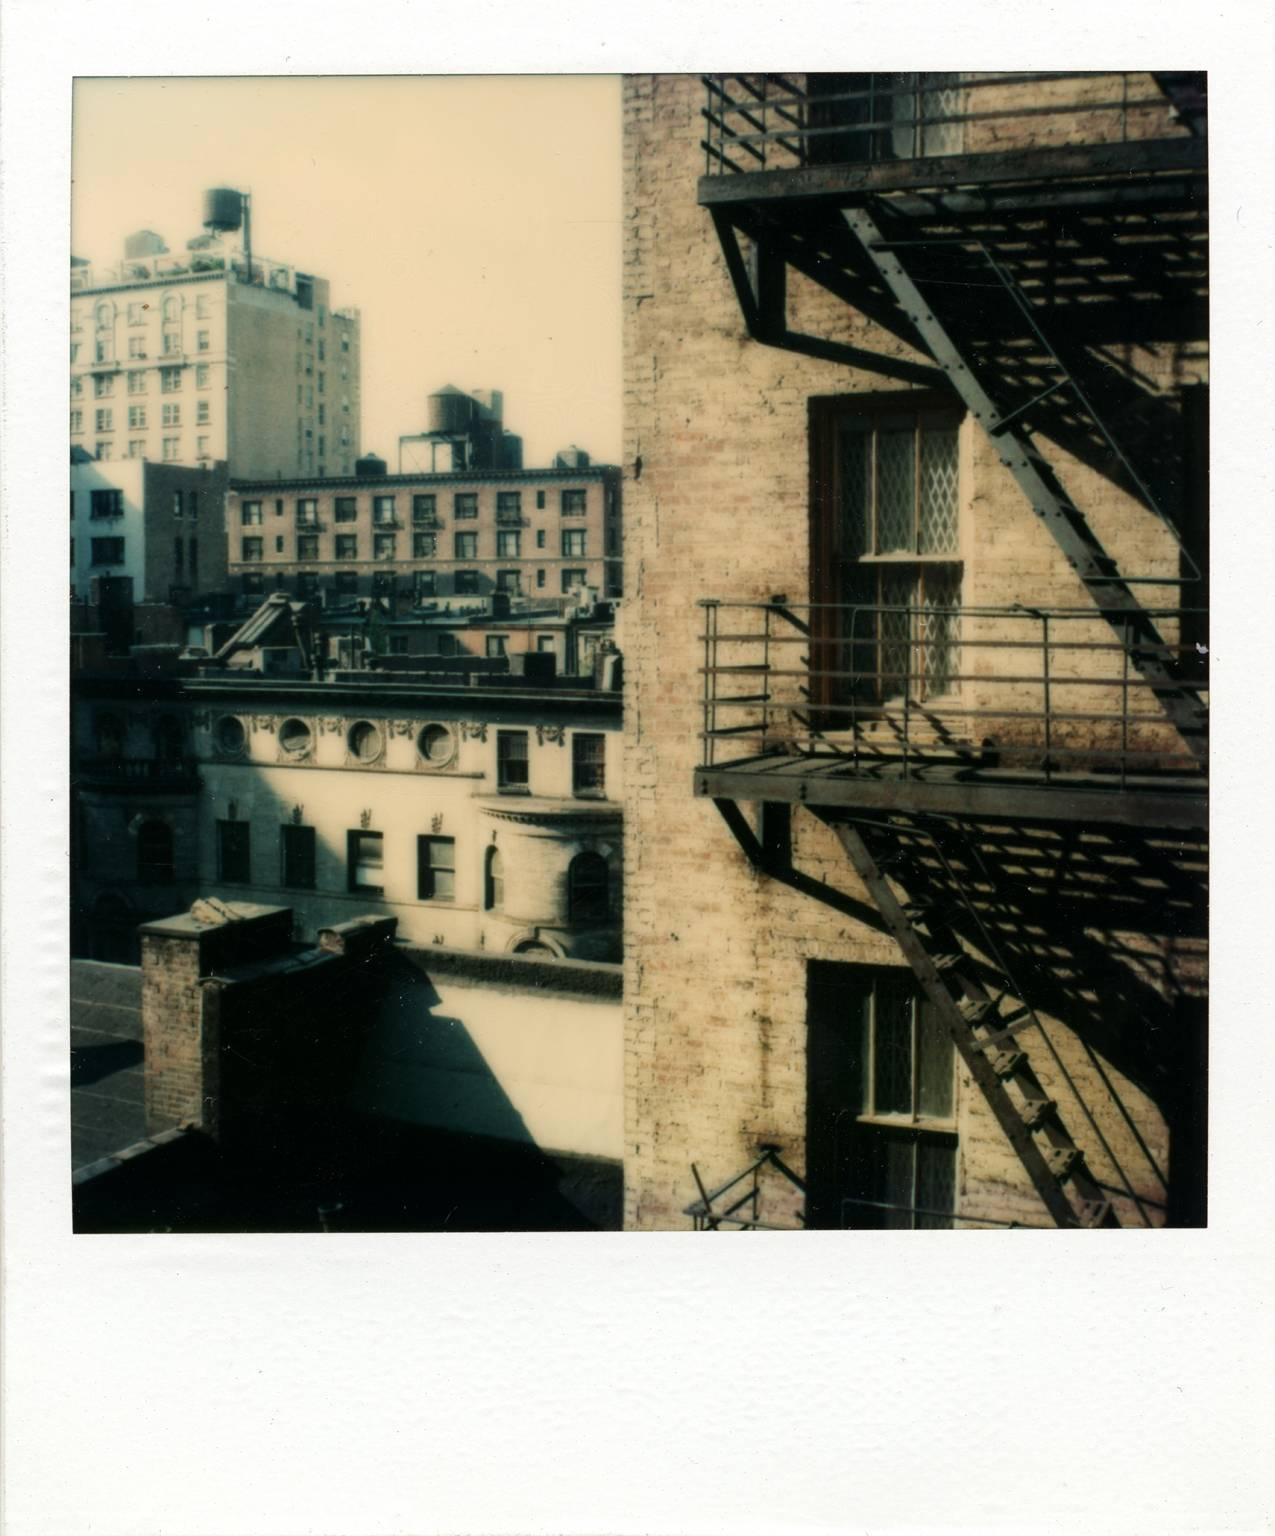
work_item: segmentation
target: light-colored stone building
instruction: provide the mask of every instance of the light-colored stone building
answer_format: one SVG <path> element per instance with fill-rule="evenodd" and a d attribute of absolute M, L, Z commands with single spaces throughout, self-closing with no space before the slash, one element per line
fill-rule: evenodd
<path fill-rule="evenodd" d="M 300 937 L 356 914 L 394 916 L 401 939 L 414 944 L 580 959 L 619 960 L 622 901 L 621 695 L 576 678 L 552 688 L 512 676 L 445 680 L 353 673 L 329 682 L 215 672 L 201 677 L 144 679 L 85 676 L 76 681 L 74 711 L 76 952 L 104 960 L 133 956 L 137 924 L 181 909 L 201 894 L 292 907 Z"/>
<path fill-rule="evenodd" d="M 1204 705 L 1198 661 L 1205 638 L 1205 140 L 1200 81 L 1143 74 L 1013 78 L 949 75 L 634 77 L 625 82 L 626 736 L 626 1224 L 639 1229 L 733 1220 L 822 1227 L 1201 1223 L 1204 1218 Z"/>
<path fill-rule="evenodd" d="M 357 309 L 331 307 L 329 280 L 253 254 L 250 271 L 242 252 L 219 235 L 198 236 L 182 252 L 169 252 L 161 238 L 146 233 L 131 237 L 120 263 L 101 267 L 73 259 L 71 268 L 70 441 L 97 460 L 136 459 L 203 465 L 225 460 L 232 476 L 350 475 L 361 452 L 360 325 Z"/>

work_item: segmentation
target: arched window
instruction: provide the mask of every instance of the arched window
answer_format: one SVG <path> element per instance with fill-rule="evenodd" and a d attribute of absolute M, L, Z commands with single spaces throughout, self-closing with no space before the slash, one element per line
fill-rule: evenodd
<path fill-rule="evenodd" d="M 137 834 L 137 875 L 140 883 L 172 883 L 174 877 L 173 856 L 173 837 L 171 828 L 164 822 L 150 819 L 142 824 Z"/>
<path fill-rule="evenodd" d="M 503 861 L 499 850 L 494 846 L 487 849 L 485 862 L 484 901 L 485 910 L 498 911 L 502 909 L 504 896 L 503 883 Z"/>
<path fill-rule="evenodd" d="M 96 309 L 96 329 L 101 330 L 110 330 L 114 324 L 114 306 L 107 302 L 101 302 Z"/>
<path fill-rule="evenodd" d="M 163 319 L 165 323 L 175 323 L 180 319 L 181 313 L 180 301 L 176 295 L 168 295 L 163 302 Z"/>
<path fill-rule="evenodd" d="M 582 852 L 573 859 L 568 872 L 569 914 L 572 922 L 604 921 L 609 915 L 609 875 L 605 859 L 595 852 Z"/>

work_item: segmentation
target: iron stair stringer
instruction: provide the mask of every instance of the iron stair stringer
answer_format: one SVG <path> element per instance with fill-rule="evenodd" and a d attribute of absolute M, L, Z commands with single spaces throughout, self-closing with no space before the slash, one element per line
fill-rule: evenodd
<path fill-rule="evenodd" d="M 1207 755 L 1207 710 L 1196 691 L 1176 680 L 1171 663 L 1176 650 L 1166 642 L 1123 576 L 1081 511 L 1066 493 L 1054 469 L 1032 440 L 1024 411 L 1007 411 L 994 399 L 953 337 L 904 266 L 896 247 L 886 240 L 872 216 L 863 208 L 842 209 L 843 219 L 973 416 L 983 425 L 1001 459 L 1089 592 L 1098 608 L 1194 757 L 1203 762 Z M 998 271 L 1000 282 L 1013 282 Z"/>
<path fill-rule="evenodd" d="M 1113 1227 L 1121 1225 L 1110 1202 L 1088 1168 L 1083 1152 L 1078 1148 L 1013 1035 L 1035 1020 L 1030 1008 L 1006 1019 L 998 1013 L 999 1004 L 973 972 L 970 958 L 936 913 L 909 911 L 894 892 L 863 837 L 854 825 L 829 818 L 831 825 L 927 997 L 949 1033 L 962 1060 L 983 1095 L 1055 1224 L 1064 1227 Z M 944 953 L 932 955 L 918 928 L 926 927 Z"/>

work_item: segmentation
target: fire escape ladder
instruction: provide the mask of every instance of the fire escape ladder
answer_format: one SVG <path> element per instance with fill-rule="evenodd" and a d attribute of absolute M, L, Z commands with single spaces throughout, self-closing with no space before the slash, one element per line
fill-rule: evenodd
<path fill-rule="evenodd" d="M 1016 1035 L 1037 1022 L 1033 1011 L 1019 1000 L 1009 977 L 1002 988 L 989 989 L 976 973 L 974 961 L 943 918 L 941 907 L 902 901 L 886 877 L 858 826 L 836 819 L 831 824 L 928 1000 L 933 1006 L 1056 1225 L 1067 1227 L 1119 1226 L 1114 1209 L 1063 1122 L 1056 1103 L 1047 1095 Z M 1000 1008 L 1007 999 L 1018 1000 L 1017 1008 L 1005 1015 Z"/>
<path fill-rule="evenodd" d="M 843 209 L 843 218 L 906 316 L 975 419 L 983 425 L 1003 462 L 1085 586 L 1099 610 L 1193 755 L 1202 762 L 1207 752 L 1207 709 L 1198 693 L 1175 676 L 1176 646 L 1167 642 L 1132 590 L 1137 585 L 1180 585 L 1181 577 L 1123 574 L 1084 515 L 1067 494 L 1051 464 L 1035 444 L 1030 423 L 1033 410 L 1063 390 L 1072 398 L 1072 410 L 1110 449 L 1146 506 L 1178 535 L 1046 336 L 1032 307 L 1010 272 L 979 243 L 966 240 L 887 240 L 871 214 L 864 208 Z M 999 400 L 994 392 L 997 371 L 963 333 L 959 305 L 969 311 L 997 300 L 1010 307 L 1011 327 L 1030 347 L 1038 387 L 1022 403 Z M 946 277 L 920 286 L 913 270 L 923 255 L 950 244 Z"/>

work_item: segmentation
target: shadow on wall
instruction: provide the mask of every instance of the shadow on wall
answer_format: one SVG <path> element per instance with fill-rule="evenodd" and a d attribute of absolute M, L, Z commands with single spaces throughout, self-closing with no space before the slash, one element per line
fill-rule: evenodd
<path fill-rule="evenodd" d="M 916 817 L 914 832 L 904 838 L 896 871 L 911 897 L 941 907 L 948 923 L 972 949 L 1000 960 L 980 978 L 994 989 L 1002 967 L 1018 981 L 1022 999 L 1075 1032 L 1119 1114 L 1127 1115 L 1115 1083 L 1099 1066 L 1099 1055 L 1156 1104 L 1169 1126 L 1173 1157 L 1168 1216 L 1172 1225 L 1204 1225 L 1206 1212 L 1208 1035 L 1206 998 L 1207 846 L 1202 834 L 1141 831 L 1135 828 L 931 821 Z"/>
<path fill-rule="evenodd" d="M 433 1130 L 487 1138 L 524 1146 L 535 1146 L 534 1139 L 461 1020 L 439 1010 L 443 999 L 425 973 L 399 955 L 390 955 L 378 970 L 375 993 L 368 1000 L 371 1025 L 365 1041 L 353 1098 L 360 1111 L 377 1119 L 425 1126 Z"/>
<path fill-rule="evenodd" d="M 620 1164 L 603 1157 L 542 1150 L 460 1019 L 438 1011 L 441 995 L 419 967 L 385 944 L 322 952 L 289 947 L 271 957 L 223 957 L 199 989 L 204 1046 L 216 1041 L 215 1059 L 205 1066 L 201 1102 L 212 1106 L 208 1123 L 183 1134 L 162 1133 L 138 1155 L 98 1165 L 74 1185 L 75 1231 L 588 1230 L 618 1228 L 622 1216 Z"/>

